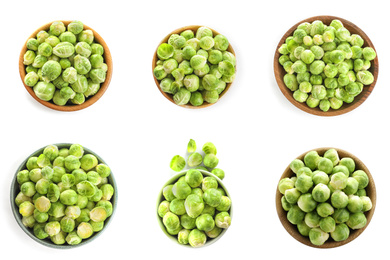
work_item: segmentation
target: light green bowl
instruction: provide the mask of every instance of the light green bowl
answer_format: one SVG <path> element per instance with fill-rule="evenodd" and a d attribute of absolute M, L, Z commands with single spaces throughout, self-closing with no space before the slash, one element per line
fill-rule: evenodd
<path fill-rule="evenodd" d="M 165 200 L 164 196 L 163 195 L 163 190 L 167 185 L 174 184 L 178 179 L 186 174 L 188 170 L 181 172 L 171 177 L 163 186 L 160 191 L 157 201 L 156 210 L 156 214 L 159 225 L 161 229 L 166 235 L 169 238 L 176 243 L 182 246 L 184 246 L 190 248 L 195 248 L 188 244 L 186 245 L 181 244 L 178 242 L 177 235 L 172 235 L 168 233 L 162 221 L 162 219 L 158 214 L 158 208 L 160 203 Z M 231 197 L 228 191 L 223 183 L 221 179 L 220 179 L 215 175 L 207 171 L 198 169 L 198 171 L 200 171 L 204 177 L 210 176 L 216 178 L 218 182 L 219 187 L 221 187 L 225 190 L 226 196 L 228 196 L 231 200 Z M 223 229 L 219 236 L 215 238 L 211 238 L 207 237 L 207 241 L 206 242 L 201 248 L 208 246 L 216 242 L 226 233 L 229 228 L 227 229 Z M 233 218 L 233 202 L 228 212 L 231 218 Z"/>
<path fill-rule="evenodd" d="M 10 195 L 10 201 L 13 215 L 18 224 L 25 233 L 31 238 L 35 241 L 41 244 L 52 248 L 63 249 L 68 249 L 78 247 L 86 244 L 91 242 L 95 239 L 102 234 L 103 231 L 107 228 L 108 224 L 112 221 L 116 208 L 118 197 L 118 192 L 115 180 L 112 171 L 108 178 L 108 182 L 114 187 L 114 194 L 110 201 L 113 206 L 113 211 L 111 216 L 106 219 L 103 230 L 96 232 L 89 238 L 84 240 L 80 243 L 76 245 L 70 245 L 66 243 L 61 245 L 54 244 L 51 240 L 47 238 L 42 240 L 36 237 L 33 232 L 33 229 L 27 227 L 23 225 L 22 221 L 22 217 L 19 212 L 19 209 L 15 202 L 15 198 L 20 191 L 16 176 L 18 172 L 26 168 L 26 163 L 28 159 L 32 156 L 36 156 L 42 153 L 46 146 L 36 151 L 26 158 L 21 165 L 17 169 L 11 184 Z M 96 156 L 99 162 L 106 164 L 104 160 L 95 153 L 87 148 L 83 147 L 86 154 L 92 154 Z M 69 143 L 58 143 L 60 144 L 55 144 L 59 149 L 64 148 L 68 148 L 72 145 Z"/>

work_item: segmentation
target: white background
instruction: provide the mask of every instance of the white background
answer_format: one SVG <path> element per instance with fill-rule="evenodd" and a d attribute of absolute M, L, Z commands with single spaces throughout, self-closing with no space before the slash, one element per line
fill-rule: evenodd
<path fill-rule="evenodd" d="M 384 1 L 237 1 L 97 1 L 0 1 L 1 50 L 0 153 L 1 168 L 0 195 L 0 246 L 3 256 L 27 254 L 29 259 L 71 259 L 76 256 L 83 259 L 116 257 L 122 259 L 169 259 L 180 257 L 188 260 L 209 258 L 228 259 L 245 258 L 301 259 L 308 256 L 317 259 L 365 257 L 387 250 L 389 227 L 388 185 L 389 181 L 388 164 L 389 126 L 388 122 L 390 92 L 386 75 L 390 69 L 389 56 L 388 12 Z M 9 194 L 11 181 L 19 164 L 34 151 L 48 144 L 62 142 L 79 143 L 96 152 L 110 165 L 118 185 L 119 202 L 113 221 L 100 237 L 87 245 L 69 250 L 50 249 L 33 241 L 18 226 L 11 212 Z M 372 94 L 360 107 L 344 115 L 335 117 L 319 117 L 308 114 L 296 108 L 281 93 L 274 78 L 273 67 L 274 52 L 281 37 L 295 23 L 315 15 L 330 15 L 342 17 L 358 25 L 371 39 L 378 53 L 380 68 L 379 78 Z M 299 243 L 288 234 L 280 223 L 275 210 L 275 194 L 278 181 L 286 166 L 297 156 L 311 149 L 330 145 L 351 152 L 364 162 L 375 179 L 377 190 L 377 207 L 370 225 L 355 241 L 336 249 L 315 249 Z M 106 41 L 113 57 L 114 69 L 111 84 L 103 97 L 91 107 L 77 112 L 58 112 L 45 107 L 34 100 L 23 87 L 18 70 L 18 60 L 21 48 L 29 35 L 44 23 L 60 20 L 80 20 L 97 31 Z M 208 247 L 192 250 L 175 244 L 164 235 L 156 221 L 156 202 L 160 189 L 172 174 L 168 163 L 174 154 L 184 154 L 189 138 L 195 139 L 200 147 L 205 141 L 212 141 L 217 146 L 220 165 L 226 172 L 225 184 L 232 196 L 234 207 L 232 226 L 218 242 Z M 165 99 L 157 89 L 152 76 L 152 59 L 155 49 L 162 38 L 174 29 L 193 24 L 206 25 L 226 35 L 236 52 L 238 68 L 236 79 L 229 91 L 218 103 L 208 108 L 195 110 L 178 107 Z M 379 260 L 385 256 L 377 254 Z"/>

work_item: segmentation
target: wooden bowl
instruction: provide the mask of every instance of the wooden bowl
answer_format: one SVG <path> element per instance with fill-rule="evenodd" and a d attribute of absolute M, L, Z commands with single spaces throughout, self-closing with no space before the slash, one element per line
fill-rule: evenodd
<path fill-rule="evenodd" d="M 153 77 L 158 89 L 164 97 L 165 97 L 174 104 L 176 105 L 176 104 L 173 99 L 173 95 L 163 92 L 160 87 L 160 81 L 158 81 L 155 77 L 153 73 L 155 66 L 156 68 L 156 63 L 158 60 L 157 52 L 158 46 L 159 46 L 163 43 L 167 43 L 169 38 L 172 34 L 179 34 L 184 31 L 187 30 L 192 30 L 195 34 L 199 27 L 204 27 L 201 25 L 189 25 L 191 26 L 186 26 L 175 30 L 173 31 L 169 34 L 161 41 L 157 47 L 153 57 L 152 64 L 152 71 Z M 182 107 L 196 109 L 207 107 L 212 105 L 216 103 L 209 103 L 205 101 L 202 105 L 198 106 L 193 106 L 189 103 L 185 105 L 179 105 Z M 226 87 L 222 93 L 219 96 L 218 102 L 221 97 L 224 96 L 229 89 L 231 87 L 232 83 L 228 83 L 227 82 Z M 227 51 L 231 52 L 234 56 L 236 56 L 231 44 L 229 44 Z M 214 36 L 220 34 L 220 33 L 209 27 L 208 28 L 212 30 Z M 237 64 L 236 66 L 236 72 L 237 70 Z"/>
<path fill-rule="evenodd" d="M 108 182 L 114 187 L 114 194 L 110 200 L 113 206 L 113 210 L 112 215 L 105 220 L 104 228 L 100 232 L 95 232 L 91 237 L 87 239 L 83 239 L 82 242 L 76 245 L 70 245 L 66 243 L 61 245 L 54 244 L 51 240 L 47 238 L 42 240 L 35 236 L 32 228 L 29 228 L 23 225 L 22 221 L 22 217 L 20 213 L 19 214 L 19 209 L 15 202 L 16 197 L 20 191 L 19 185 L 17 181 L 17 173 L 22 170 L 26 169 L 26 164 L 29 157 L 35 156 L 39 156 L 43 151 L 46 146 L 39 149 L 26 158 L 20 165 L 16 171 L 13 179 L 11 184 L 10 195 L 10 201 L 13 215 L 18 224 L 25 233 L 31 238 L 38 243 L 48 247 L 60 249 L 69 249 L 78 247 L 86 244 L 91 242 L 102 234 L 107 228 L 109 224 L 112 220 L 116 209 L 118 197 L 118 192 L 116 182 L 112 171 L 108 178 Z M 100 163 L 106 164 L 104 160 L 94 152 L 84 146 L 84 154 L 91 154 L 95 155 Z M 59 149 L 64 148 L 68 148 L 72 145 L 68 143 L 58 143 L 60 144 L 55 144 Z"/>
<path fill-rule="evenodd" d="M 329 235 L 329 238 L 323 245 L 319 246 L 313 245 L 310 241 L 308 237 L 305 237 L 300 234 L 297 228 L 297 226 L 289 222 L 287 218 L 287 212 L 282 208 L 281 201 L 282 196 L 277 187 L 276 196 L 276 207 L 278 216 L 282 224 L 288 233 L 297 240 L 305 245 L 317 248 L 332 248 L 341 246 L 346 244 L 352 241 L 358 237 L 367 227 L 371 220 L 375 210 L 376 202 L 376 190 L 374 180 L 367 167 L 363 163 L 362 161 L 352 154 L 346 151 L 337 148 L 333 148 L 338 152 L 340 159 L 346 157 L 352 158 L 355 162 L 356 166 L 355 170 L 363 170 L 368 175 L 369 179 L 369 183 L 366 188 L 367 196 L 371 198 L 372 204 L 372 209 L 366 212 L 365 213 L 367 220 L 366 226 L 360 229 L 354 230 L 350 229 L 350 236 L 346 240 L 338 242 L 334 241 Z M 288 165 L 284 172 L 279 181 L 284 178 L 288 178 L 296 175 L 294 174 Z M 328 150 L 332 147 L 325 147 L 323 148 L 312 149 L 316 151 L 321 156 Z M 297 158 L 302 160 L 307 153 L 306 151 Z"/>
<path fill-rule="evenodd" d="M 165 200 L 164 196 L 163 195 L 163 190 L 167 185 L 174 184 L 178 179 L 182 177 L 186 174 L 188 170 L 179 173 L 170 178 L 164 185 L 160 191 L 158 197 L 156 207 L 156 214 L 159 225 L 161 229 L 166 235 L 171 240 L 179 245 L 184 246 L 189 248 L 193 248 L 190 244 L 185 245 L 181 244 L 178 242 L 177 235 L 172 235 L 167 232 L 166 228 L 163 223 L 162 219 L 158 214 L 158 208 L 161 202 Z M 206 177 L 210 176 L 217 179 L 219 187 L 223 188 L 227 196 L 231 199 L 231 197 L 228 191 L 222 181 L 218 177 L 211 173 L 207 171 L 201 170 L 199 170 L 205 178 Z M 219 236 L 213 239 L 208 237 L 206 242 L 202 247 L 208 246 L 214 243 L 220 239 L 227 231 L 229 229 L 223 229 Z M 233 202 L 228 212 L 231 218 L 233 218 Z"/>
<path fill-rule="evenodd" d="M 342 18 L 331 16 L 316 16 L 301 21 L 297 23 L 286 32 L 280 41 L 276 49 L 274 59 L 274 72 L 277 83 L 284 96 L 294 105 L 305 112 L 315 115 L 322 116 L 337 116 L 348 112 L 358 107 L 366 100 L 373 90 L 377 80 L 379 68 L 378 54 L 375 59 L 371 61 L 371 68 L 368 70 L 374 75 L 374 82 L 368 86 L 364 86 L 362 93 L 355 97 L 354 101 L 350 104 L 344 103 L 340 109 L 334 111 L 331 107 L 326 113 L 318 108 L 320 107 L 312 108 L 308 107 L 305 103 L 300 103 L 293 98 L 293 91 L 292 91 L 286 87 L 283 81 L 283 77 L 286 73 L 284 69 L 280 64 L 278 60 L 281 55 L 278 50 L 283 43 L 285 43 L 286 38 L 292 35 L 295 30 L 301 23 L 306 22 L 310 23 L 316 20 L 321 20 L 324 24 L 329 25 L 332 20 L 336 19 L 340 20 L 347 29 L 353 34 L 358 34 L 364 39 L 364 43 L 363 47 L 371 47 L 375 50 L 374 46 L 368 36 L 358 27 L 354 24 Z"/>
<path fill-rule="evenodd" d="M 23 63 L 23 57 L 27 49 L 26 44 L 29 38 L 35 38 L 37 33 L 43 30 L 48 31 L 52 22 L 44 25 L 39 28 L 34 32 L 31 35 L 26 41 L 21 50 L 19 60 L 19 70 L 20 76 L 24 86 L 31 96 L 37 101 L 43 105 L 52 109 L 60 111 L 75 111 L 80 110 L 86 108 L 90 106 L 100 99 L 107 89 L 110 83 L 112 75 L 113 69 L 113 64 L 111 54 L 107 45 L 102 37 L 94 30 L 88 26 L 84 24 L 84 30 L 92 30 L 94 34 L 94 41 L 100 44 L 104 47 L 104 53 L 103 55 L 104 61 L 107 65 L 108 68 L 105 82 L 101 83 L 100 89 L 96 94 L 92 96 L 87 98 L 83 104 L 77 105 L 68 104 L 64 106 L 59 106 L 55 104 L 51 101 L 45 101 L 38 98 L 35 94 L 32 87 L 27 86 L 24 82 L 24 78 L 26 74 L 25 67 L 26 67 Z M 62 21 L 66 27 L 72 21 Z"/>

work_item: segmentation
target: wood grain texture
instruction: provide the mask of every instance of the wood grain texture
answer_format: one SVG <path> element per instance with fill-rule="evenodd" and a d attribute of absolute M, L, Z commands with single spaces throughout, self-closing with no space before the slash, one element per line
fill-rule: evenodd
<path fill-rule="evenodd" d="M 31 96 L 37 101 L 43 105 L 52 109 L 60 111 L 64 111 L 68 112 L 80 110 L 89 107 L 102 97 L 108 87 L 110 83 L 113 71 L 113 66 L 112 57 L 109 49 L 103 38 L 94 30 L 90 27 L 84 24 L 84 30 L 92 30 L 94 34 L 94 41 L 102 45 L 104 49 L 104 55 L 103 53 L 104 60 L 108 68 L 105 82 L 102 83 L 98 92 L 93 96 L 87 98 L 83 104 L 77 105 L 68 104 L 64 106 L 59 106 L 55 104 L 51 101 L 44 101 L 38 98 L 35 94 L 32 87 L 27 86 L 24 82 L 24 78 L 26 74 L 25 67 L 26 67 L 23 63 L 23 57 L 27 49 L 26 44 L 28 39 L 32 38 L 36 38 L 37 33 L 42 30 L 48 31 L 52 22 L 50 22 L 42 26 L 35 31 L 31 35 L 26 41 L 21 50 L 19 60 L 19 70 L 20 76 L 24 86 Z M 71 21 L 62 21 L 66 27 Z"/>
<path fill-rule="evenodd" d="M 364 39 L 364 43 L 363 47 L 372 47 L 375 51 L 375 47 L 367 35 L 357 26 L 349 21 L 339 17 L 331 16 L 315 16 L 301 21 L 297 23 L 286 32 L 280 41 L 275 51 L 274 62 L 274 72 L 277 83 L 284 96 L 296 107 L 308 113 L 319 116 L 335 116 L 344 114 L 351 111 L 361 105 L 366 100 L 373 90 L 376 84 L 379 70 L 378 55 L 376 57 L 371 63 L 371 68 L 368 70 L 374 75 L 374 82 L 368 86 L 364 86 L 362 93 L 355 97 L 354 101 L 352 103 L 348 104 L 344 102 L 343 106 L 339 110 L 334 110 L 331 108 L 326 113 L 318 108 L 320 107 L 312 108 L 308 107 L 305 103 L 298 103 L 293 97 L 293 92 L 284 85 L 283 77 L 286 73 L 282 66 L 280 65 L 278 60 L 281 55 L 278 50 L 285 41 L 287 37 L 292 35 L 295 30 L 301 23 L 306 22 L 310 23 L 316 20 L 321 20 L 324 24 L 329 25 L 332 20 L 336 19 L 340 20 L 347 29 L 353 34 L 358 34 Z"/>
<path fill-rule="evenodd" d="M 365 227 L 361 229 L 355 230 L 350 229 L 350 236 L 346 240 L 338 242 L 335 241 L 330 237 L 323 245 L 319 246 L 313 245 L 310 241 L 308 237 L 305 237 L 300 234 L 296 226 L 290 223 L 287 218 L 287 212 L 282 208 L 281 201 L 282 195 L 279 191 L 277 186 L 276 193 L 276 207 L 278 216 L 282 224 L 288 233 L 298 241 L 308 246 L 319 248 L 332 248 L 341 246 L 347 244 L 355 239 L 366 229 L 370 222 L 374 213 L 376 205 L 376 190 L 374 180 L 371 174 L 368 169 L 361 160 L 352 154 L 348 152 L 338 148 L 334 148 L 338 152 L 340 159 L 346 157 L 352 158 L 355 162 L 356 166 L 356 170 L 361 170 L 365 171 L 369 178 L 369 183 L 366 188 L 367 196 L 371 198 L 372 204 L 372 209 L 365 213 L 367 219 L 367 223 Z M 280 179 L 287 178 L 295 176 L 295 173 L 292 172 L 289 165 L 288 165 Z M 317 151 L 321 157 L 327 150 L 333 147 L 322 147 L 324 148 L 311 149 Z M 296 158 L 303 160 L 305 154 L 310 151 L 307 151 Z"/>
<path fill-rule="evenodd" d="M 157 52 L 158 46 L 159 46 L 163 43 L 167 43 L 169 38 L 172 34 L 179 34 L 184 31 L 187 30 L 192 30 L 195 35 L 198 28 L 204 26 L 202 25 L 192 25 L 188 26 L 182 27 L 173 31 L 166 36 L 158 45 L 154 53 L 152 61 L 152 74 L 157 87 L 161 94 L 174 104 L 176 105 L 176 104 L 173 99 L 173 95 L 163 92 L 160 87 L 160 81 L 157 80 L 154 76 L 153 72 L 155 67 L 158 60 Z M 207 107 L 212 105 L 216 103 L 212 104 L 205 101 L 204 102 L 201 106 L 193 106 L 189 103 L 185 105 L 179 105 L 182 107 L 194 109 L 198 109 Z M 227 83 L 226 86 L 225 90 L 219 95 L 219 98 L 217 102 L 225 95 L 231 86 L 233 82 L 231 83 Z M 231 44 L 229 44 L 227 51 L 231 52 L 234 56 L 236 56 Z M 220 34 L 220 33 L 209 27 L 208 28 L 212 30 L 214 36 Z M 237 61 L 236 63 L 236 73 L 237 71 Z"/>

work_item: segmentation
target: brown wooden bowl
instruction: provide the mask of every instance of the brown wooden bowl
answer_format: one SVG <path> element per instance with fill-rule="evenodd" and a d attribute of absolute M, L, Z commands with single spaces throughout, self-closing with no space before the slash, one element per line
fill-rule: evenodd
<path fill-rule="evenodd" d="M 179 34 L 184 31 L 187 30 L 192 30 L 195 34 L 199 27 L 202 27 L 202 25 L 192 25 L 188 26 L 182 27 L 173 31 L 164 38 L 158 45 L 154 54 L 152 62 L 152 72 L 154 80 L 159 90 L 163 96 L 173 103 L 176 104 L 173 99 L 173 95 L 163 92 L 160 87 L 160 83 L 155 77 L 153 73 L 155 66 L 156 68 L 156 63 L 158 60 L 157 52 L 158 46 L 159 46 L 163 43 L 167 43 L 169 38 L 172 34 Z M 180 106 L 182 107 L 196 109 L 207 107 L 212 105 L 216 103 L 209 103 L 205 101 L 202 105 L 198 106 L 192 106 L 191 104 L 181 105 Z M 227 82 L 226 87 L 222 93 L 219 96 L 218 102 L 222 96 L 226 94 L 226 93 L 229 89 L 231 87 L 232 83 L 228 83 Z M 229 44 L 227 51 L 231 52 L 234 56 L 236 56 L 231 44 Z M 208 27 L 212 31 L 214 36 L 220 34 L 212 28 Z M 237 70 L 237 64 L 236 66 L 236 72 Z"/>
<path fill-rule="evenodd" d="M 296 225 L 289 222 L 287 218 L 287 212 L 282 208 L 281 201 L 282 196 L 277 187 L 276 196 L 276 207 L 278 216 L 282 224 L 288 233 L 297 240 L 305 245 L 317 248 L 332 248 L 341 246 L 346 244 L 352 241 L 358 237 L 366 228 L 370 222 L 374 213 L 376 204 L 376 190 L 374 180 L 367 167 L 363 163 L 362 161 L 352 154 L 346 151 L 337 148 L 333 148 L 338 152 L 340 159 L 346 157 L 352 158 L 355 162 L 356 166 L 356 170 L 363 170 L 368 175 L 369 179 L 369 183 L 366 188 L 367 196 L 371 198 L 372 204 L 372 209 L 366 212 L 365 213 L 367 220 L 366 226 L 360 229 L 354 230 L 350 229 L 350 236 L 346 240 L 338 242 L 334 241 L 329 235 L 329 238 L 323 245 L 319 246 L 314 245 L 310 242 L 309 238 L 301 235 L 298 230 Z M 280 179 L 287 178 L 295 176 L 295 172 L 294 174 L 288 165 Z M 324 148 L 311 149 L 317 151 L 321 157 L 331 147 L 322 147 Z M 302 160 L 307 153 L 307 151 L 296 158 Z"/>
<path fill-rule="evenodd" d="M 369 70 L 374 75 L 374 82 L 368 86 L 364 86 L 362 93 L 355 97 L 354 101 L 350 104 L 344 103 L 341 108 L 337 110 L 329 109 L 329 111 L 325 112 L 319 109 L 319 107 L 313 108 L 308 107 L 305 103 L 300 103 L 293 98 L 293 91 L 292 91 L 286 87 L 283 81 L 283 77 L 286 73 L 284 69 L 280 64 L 278 59 L 282 55 L 277 51 L 285 41 L 287 37 L 291 36 L 300 23 L 307 22 L 311 23 L 316 20 L 321 20 L 324 24 L 329 25 L 332 20 L 336 19 L 340 20 L 347 29 L 353 34 L 358 34 L 364 39 L 364 43 L 363 47 L 371 47 L 375 50 L 374 46 L 369 38 L 359 27 L 345 19 L 333 16 L 315 16 L 301 21 L 297 23 L 286 32 L 280 41 L 276 49 L 274 59 L 274 72 L 277 83 L 284 96 L 294 105 L 298 108 L 310 114 L 321 116 L 337 116 L 348 112 L 358 107 L 366 100 L 373 90 L 377 80 L 379 69 L 378 56 L 371 62 L 371 66 Z"/>
<path fill-rule="evenodd" d="M 45 101 L 38 98 L 35 94 L 32 87 L 27 86 L 24 82 L 24 78 L 26 74 L 25 67 L 26 67 L 23 63 L 23 57 L 27 49 L 26 45 L 27 41 L 31 38 L 35 38 L 37 33 L 42 30 L 48 31 L 52 22 L 50 22 L 42 26 L 35 31 L 31 35 L 26 41 L 20 53 L 19 62 L 19 70 L 20 76 L 24 86 L 31 96 L 37 101 L 43 105 L 52 109 L 60 111 L 75 111 L 80 110 L 86 108 L 90 106 L 100 99 L 107 89 L 110 83 L 112 75 L 113 67 L 112 59 L 111 54 L 107 45 L 101 36 L 94 30 L 88 26 L 84 24 L 84 30 L 88 29 L 93 31 L 94 35 L 94 41 L 102 45 L 104 49 L 104 53 L 103 55 L 104 61 L 107 65 L 108 68 L 105 82 L 101 83 L 100 89 L 95 95 L 90 97 L 86 99 L 84 103 L 79 105 L 71 105 L 59 106 L 55 104 L 51 101 Z M 72 21 L 62 21 L 66 27 Z"/>

